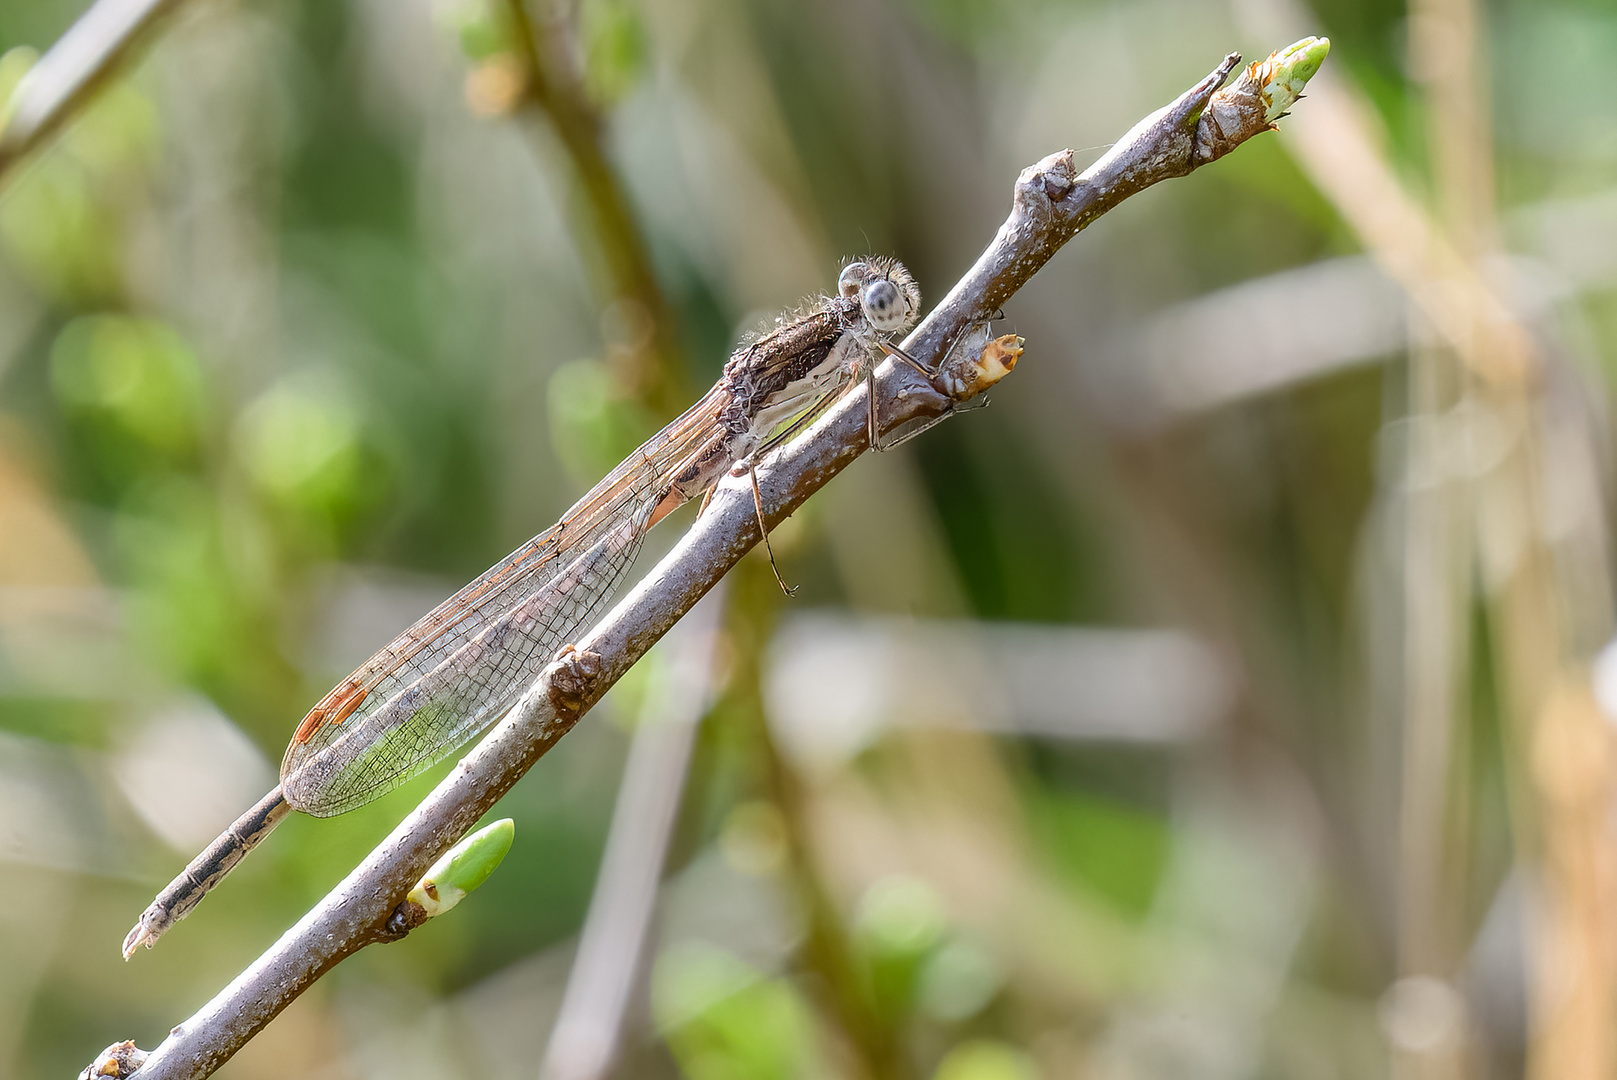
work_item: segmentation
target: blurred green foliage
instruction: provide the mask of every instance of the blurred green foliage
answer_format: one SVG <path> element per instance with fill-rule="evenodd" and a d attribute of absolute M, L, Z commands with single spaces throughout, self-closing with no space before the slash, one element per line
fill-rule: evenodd
<path fill-rule="evenodd" d="M 1089 791 L 1052 792 L 1035 789 L 1029 794 L 1034 801 L 1029 807 L 1030 827 L 1063 872 L 1129 914 L 1141 918 L 1147 913 L 1170 853 L 1171 831 L 1160 816 Z"/>
<path fill-rule="evenodd" d="M 816 1067 L 809 1010 L 799 994 L 783 979 L 766 977 L 740 959 L 712 946 L 691 945 L 667 951 L 660 958 L 652 981 L 653 1008 L 660 1026 L 684 1072 L 695 1080 L 738 1080 L 755 1077 L 764 1080 L 787 1080 L 815 1075 Z"/>
<path fill-rule="evenodd" d="M 172 328 L 160 322 L 115 315 L 83 316 L 66 325 L 51 346 L 51 381 L 67 420 L 80 430 L 77 441 L 90 460 L 89 470 L 111 491 L 122 491 L 147 476 L 195 468 L 204 424 L 204 390 L 195 354 Z"/>
<path fill-rule="evenodd" d="M 609 108 L 623 100 L 643 78 L 651 59 L 645 24 L 638 10 L 625 0 L 593 0 L 580 6 L 579 30 L 584 56 L 583 68 L 586 88 L 597 107 Z"/>

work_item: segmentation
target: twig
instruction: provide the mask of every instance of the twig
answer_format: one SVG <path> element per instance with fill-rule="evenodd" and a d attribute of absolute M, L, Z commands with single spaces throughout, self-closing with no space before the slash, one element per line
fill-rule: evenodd
<path fill-rule="evenodd" d="M 9 116 L 0 132 L 0 178 L 65 124 L 90 101 L 140 41 L 145 32 L 164 15 L 178 7 L 182 0 L 100 0 L 75 22 L 20 81 L 10 101 Z"/>
<path fill-rule="evenodd" d="M 200 1077 L 211 1073 L 323 973 L 366 944 L 389 939 L 384 925 L 397 902 L 436 857 L 477 821 L 761 536 L 747 479 L 731 477 L 718 486 L 706 511 L 660 563 L 575 647 L 564 649 L 511 711 L 356 869 L 262 956 L 154 1051 L 140 1075 L 152 1078 Z M 1246 70 L 1230 89 L 1217 91 L 1239 61 L 1237 53 L 1170 105 L 1140 123 L 1081 176 L 1067 150 L 1023 170 L 1015 185 L 1012 213 L 974 266 L 903 345 L 909 356 L 947 371 L 959 358 L 949 354 L 958 340 L 1016 292 L 1063 243 L 1106 210 L 1160 180 L 1182 176 L 1268 128 L 1284 84 L 1314 73 L 1327 44 L 1311 39 Z M 859 386 L 795 441 L 767 460 L 759 476 L 771 526 L 787 516 L 867 448 L 866 389 Z M 985 387 L 982 381 L 938 379 L 953 389 L 947 394 L 906 364 L 888 363 L 877 377 L 886 431 L 937 420 Z"/>

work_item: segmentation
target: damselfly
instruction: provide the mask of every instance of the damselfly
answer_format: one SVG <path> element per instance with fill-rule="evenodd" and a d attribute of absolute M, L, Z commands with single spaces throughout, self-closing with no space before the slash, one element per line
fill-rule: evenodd
<path fill-rule="evenodd" d="M 849 263 L 840 274 L 837 295 L 815 300 L 737 350 L 707 395 L 626 458 L 561 518 L 416 622 L 328 693 L 299 723 L 282 762 L 280 784 L 197 857 L 149 906 L 122 945 L 126 959 L 143 943 L 149 948 L 294 808 L 315 816 L 333 816 L 369 802 L 440 761 L 504 714 L 561 647 L 594 623 L 625 578 L 647 530 L 684 502 L 709 492 L 727 472 L 752 472 L 759 458 L 803 428 L 851 387 L 872 377 L 880 352 L 904 356 L 888 339 L 913 327 L 919 312 L 920 293 L 911 275 L 895 260 L 872 258 Z M 878 445 L 874 393 L 867 423 L 872 444 Z M 764 512 L 754 472 L 752 484 L 761 526 Z"/>

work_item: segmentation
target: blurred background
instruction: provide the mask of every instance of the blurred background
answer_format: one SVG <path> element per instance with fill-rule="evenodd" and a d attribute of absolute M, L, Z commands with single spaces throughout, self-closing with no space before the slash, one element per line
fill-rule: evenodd
<path fill-rule="evenodd" d="M 86 10 L 84 0 L 10 0 L 0 7 L 0 99 L 14 99 L 0 170 L 0 1076 L 66 1076 L 123 1037 L 149 1047 L 222 987 L 353 866 L 445 770 L 338 820 L 291 819 L 156 950 L 123 963 L 117 945 L 157 888 L 272 784 L 285 740 L 306 708 L 392 634 L 536 531 L 706 385 L 746 330 L 835 281 L 842 258 L 875 251 L 904 259 L 935 303 L 994 234 L 1020 168 L 1066 146 L 1084 163 L 1239 47 L 1252 61 L 1306 34 L 1330 35 L 1332 56 L 1291 119 L 1208 168 L 1130 199 L 1072 242 L 1004 310 L 1029 352 L 985 408 L 848 469 L 773 536 L 791 600 L 756 553 L 502 802 L 517 839 L 503 868 L 453 914 L 339 966 L 222 1069 L 222 1076 L 857 1078 L 1609 1077 L 1617 1073 L 1617 875 L 1612 707 L 1609 387 L 1617 341 L 1617 7 L 1608 0 L 1069 0 L 686 0 L 195 0 L 175 3 L 55 132 L 32 141 L 30 67 Z M 643 570 L 690 520 L 690 510 L 652 535 Z"/>

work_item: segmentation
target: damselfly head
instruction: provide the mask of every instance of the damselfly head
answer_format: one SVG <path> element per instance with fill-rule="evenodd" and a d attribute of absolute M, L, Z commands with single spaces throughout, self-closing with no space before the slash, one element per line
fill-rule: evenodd
<path fill-rule="evenodd" d="M 896 260 L 878 257 L 848 263 L 839 277 L 838 288 L 843 297 L 858 297 L 865 317 L 873 328 L 883 333 L 902 332 L 912 326 L 919 314 L 920 298 L 918 286 L 906 268 Z"/>

